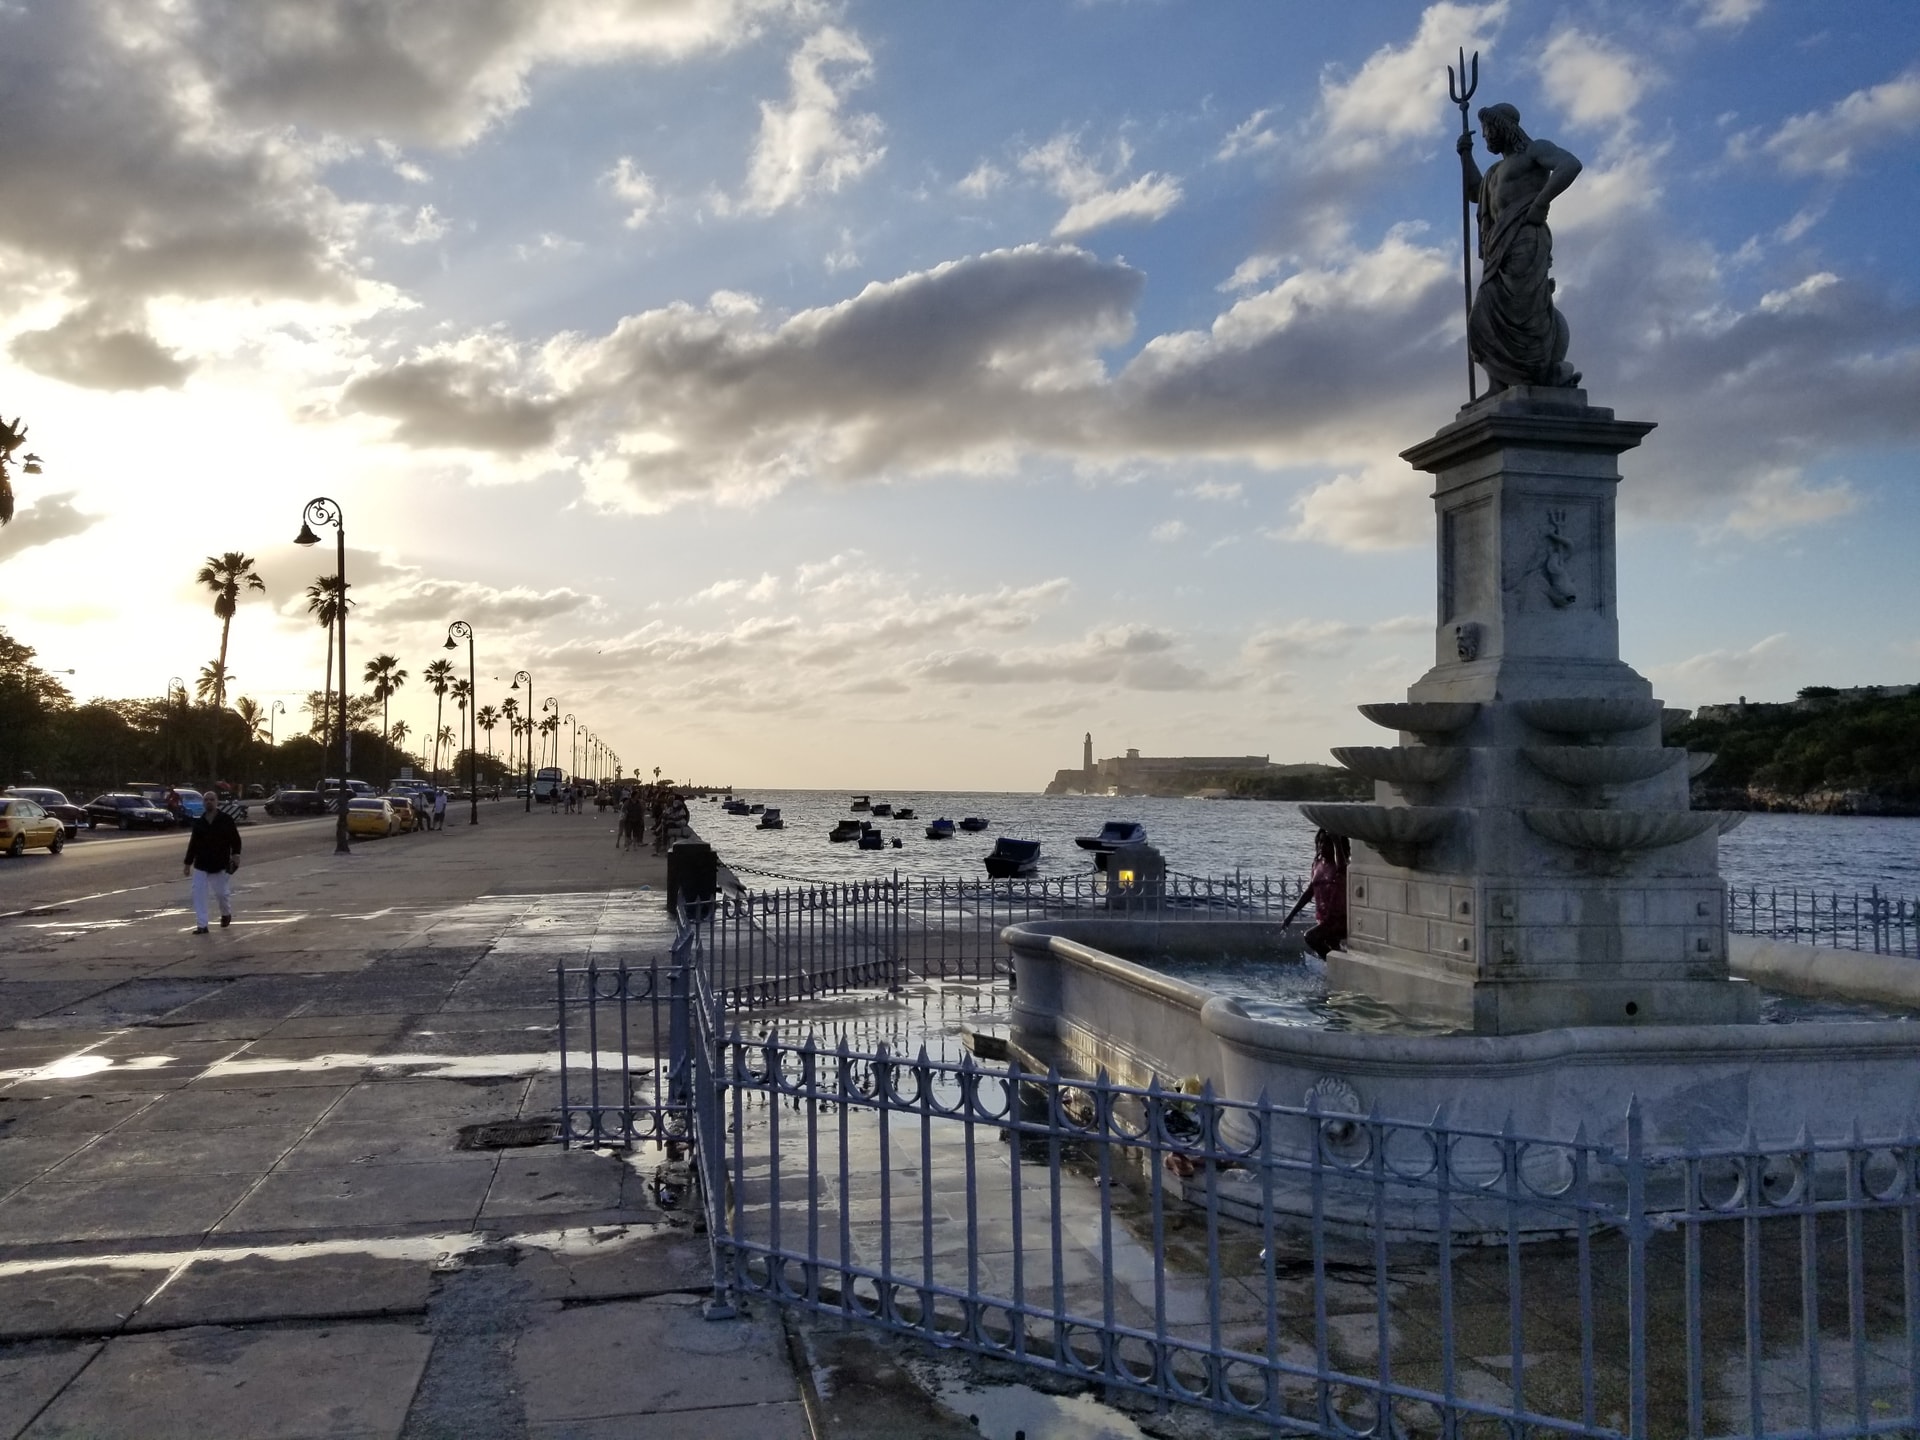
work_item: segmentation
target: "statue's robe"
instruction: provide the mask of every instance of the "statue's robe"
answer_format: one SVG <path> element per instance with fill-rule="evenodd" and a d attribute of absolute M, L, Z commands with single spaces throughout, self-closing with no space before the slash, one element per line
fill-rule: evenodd
<path fill-rule="evenodd" d="M 1479 222 L 1482 275 L 1467 325 L 1471 353 L 1497 387 L 1507 385 L 1557 386 L 1577 383 L 1565 361 L 1570 337 L 1566 321 L 1553 304 L 1552 241 L 1548 226 L 1527 220 L 1527 204 L 1517 204 L 1503 213 L 1496 208 L 1497 178 L 1504 158 L 1485 174 L 1480 193 Z"/>

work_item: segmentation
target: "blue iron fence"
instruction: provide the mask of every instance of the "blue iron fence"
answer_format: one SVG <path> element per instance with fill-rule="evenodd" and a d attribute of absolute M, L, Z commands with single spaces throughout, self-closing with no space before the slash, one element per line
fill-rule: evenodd
<path fill-rule="evenodd" d="M 1920 1135 L 1844 1136 L 1717 1149 L 1655 1149 L 1635 1109 L 1611 1136 L 1536 1137 L 1334 1109 L 1243 1101 L 951 1054 L 742 1031 L 730 1017 L 788 1001 L 957 976 L 991 984 L 995 966 L 963 938 L 1018 905 L 1068 908 L 1094 902 L 1080 891 L 915 888 L 823 887 L 727 901 L 683 927 L 666 962 L 561 970 L 563 1134 L 575 1144 L 665 1143 L 693 1156 L 711 1250 L 715 1317 L 754 1298 L 1096 1385 L 1147 1405 L 1193 1407 L 1290 1435 L 1868 1436 L 1920 1429 Z M 1204 916 L 1256 903 L 1244 893 Z"/>
<path fill-rule="evenodd" d="M 1885 894 L 1876 886 L 1867 894 L 1729 887 L 1727 893 L 1727 925 L 1730 933 L 1833 948 L 1920 958 L 1920 900 Z"/>

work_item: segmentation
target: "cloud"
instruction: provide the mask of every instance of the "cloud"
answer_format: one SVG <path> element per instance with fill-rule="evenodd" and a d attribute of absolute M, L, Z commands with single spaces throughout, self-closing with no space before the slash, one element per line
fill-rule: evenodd
<path fill-rule="evenodd" d="M 1725 521 L 1725 528 L 1751 538 L 1794 530 L 1853 512 L 1859 505 L 1859 496 L 1844 480 L 1824 485 L 1809 484 L 1797 469 L 1787 468 L 1764 473 L 1745 487 Z"/>
<path fill-rule="evenodd" d="M 1183 496 L 1203 500 L 1221 502 L 1234 502 L 1240 500 L 1244 492 L 1244 484 L 1237 482 L 1202 481 L 1187 487 L 1180 492 Z"/>
<path fill-rule="evenodd" d="M 845 93 L 872 79 L 871 55 L 856 35 L 829 25 L 806 38 L 789 63 L 790 94 L 785 105 L 762 102 L 760 130 L 752 153 L 741 209 L 766 215 L 821 193 L 835 193 L 868 172 L 884 157 L 883 124 L 875 114 L 842 114 Z"/>
<path fill-rule="evenodd" d="M 673 61 L 742 45 L 783 14 L 811 8 L 781 0 L 679 0 L 665 4 L 634 4 L 619 0 L 411 0 L 403 5 L 369 3 L 365 0 L 189 0 L 173 8 L 167 38 L 203 59 L 218 99 L 239 117 L 262 123 L 293 123 L 344 136 L 415 140 L 442 146 L 466 145 L 529 102 L 528 79 L 537 67 Z"/>
<path fill-rule="evenodd" d="M 1063 133 L 1021 155 L 1019 168 L 1042 179 L 1057 196 L 1071 203 L 1052 231 L 1055 238 L 1075 237 L 1117 223 L 1154 223 L 1177 207 L 1184 195 L 1177 179 L 1150 172 L 1122 185 L 1118 175 L 1131 163 L 1131 148 L 1121 142 L 1116 166 L 1102 167 L 1081 151 L 1079 136 Z"/>
<path fill-rule="evenodd" d="M 1426 7 L 1413 40 L 1402 46 L 1382 46 L 1348 79 L 1330 65 L 1321 78 L 1319 126 L 1332 132 L 1326 138 L 1337 153 L 1358 145 L 1364 153 L 1376 153 L 1380 147 L 1440 132 L 1449 124 L 1447 108 L 1434 103 L 1435 77 L 1456 60 L 1460 47 L 1469 52 L 1490 50 L 1509 9 L 1507 0 L 1481 5 L 1438 3 Z M 1342 164 L 1350 163 L 1351 155 L 1342 153 Z"/>
<path fill-rule="evenodd" d="M 393 421 L 392 438 L 417 448 L 453 448 L 515 455 L 552 443 L 566 406 L 560 399 L 530 396 L 511 374 L 512 357 L 499 346 L 466 346 L 450 352 L 432 353 L 354 378 L 342 390 L 338 406 L 342 413 L 362 413 Z"/>
<path fill-rule="evenodd" d="M 1189 528 L 1183 520 L 1171 519 L 1154 526 L 1150 532 L 1150 540 L 1161 543 L 1173 543 L 1185 536 Z"/>
<path fill-rule="evenodd" d="M 600 178 L 613 196 L 627 206 L 628 212 L 623 221 L 625 228 L 637 229 L 646 225 L 659 210 L 660 199 L 653 181 L 647 174 L 639 170 L 630 156 L 620 156 L 613 167 Z"/>
<path fill-rule="evenodd" d="M 1545 97 L 1577 127 L 1611 126 L 1629 118 L 1653 79 L 1650 70 L 1642 61 L 1602 39 L 1570 27 L 1555 34 L 1540 53 L 1539 68 Z"/>
<path fill-rule="evenodd" d="M 1211 680 L 1202 670 L 1178 660 L 1170 653 L 1180 642 L 1174 632 L 1140 623 L 1094 629 L 1080 640 L 1065 645 L 996 652 L 975 648 L 931 656 L 914 668 L 916 676 L 931 683 L 949 685 L 1023 685 L 1066 682 L 1147 691 L 1173 691 L 1218 688 L 1222 682 Z"/>
<path fill-rule="evenodd" d="M 1677 662 L 1649 666 L 1649 674 L 1669 702 L 1689 706 L 1730 700 L 1754 687 L 1756 681 L 1775 680 L 1799 667 L 1800 651 L 1789 632 L 1779 632 L 1767 636 L 1744 649 L 1718 649 L 1697 654 Z"/>
<path fill-rule="evenodd" d="M 18 511 L 10 524 L 0 530 L 0 561 L 34 547 L 46 545 L 84 533 L 105 517 L 84 513 L 73 506 L 74 490 L 45 494 Z"/>
<path fill-rule="evenodd" d="M 1005 171 L 987 161 L 983 161 L 954 185 L 954 190 L 971 199 L 983 199 L 1004 187 L 1008 178 Z"/>
<path fill-rule="evenodd" d="M 1890 81 L 1851 93 L 1823 111 L 1802 113 L 1783 122 L 1759 147 L 1789 174 L 1843 175 L 1852 169 L 1862 153 L 1894 142 L 1920 128 L 1920 65 L 1915 65 Z"/>
<path fill-rule="evenodd" d="M 1335 620 L 1298 619 L 1282 625 L 1264 627 L 1251 632 L 1242 645 L 1242 657 L 1259 668 L 1270 668 L 1306 657 L 1331 658 L 1348 654 L 1356 644 L 1370 639 L 1428 634 L 1433 628 L 1430 618 L 1408 615 L 1366 624 Z"/>
<path fill-rule="evenodd" d="M 1700 10 L 1699 27 L 1709 29 L 1737 30 L 1742 28 L 1763 10 L 1767 0 L 1693 0 L 1694 7 Z"/>
<path fill-rule="evenodd" d="M 479 624 L 525 626 L 594 608 L 596 598 L 564 586 L 542 591 L 523 586 L 502 589 L 475 582 L 418 578 L 372 588 L 363 597 L 357 615 L 362 625 L 372 624 L 383 627 L 430 621 L 443 623 L 455 617 Z"/>
<path fill-rule="evenodd" d="M 1429 543 L 1432 533 L 1431 478 L 1408 467 L 1383 465 L 1343 474 L 1315 486 L 1294 502 L 1295 523 L 1276 538 L 1323 543 L 1343 550 L 1368 551 L 1413 547 Z"/>
<path fill-rule="evenodd" d="M 1269 108 L 1262 108 L 1254 112 L 1225 136 L 1215 154 L 1215 161 L 1223 163 L 1246 156 L 1257 155 L 1279 148 L 1283 143 L 1281 137 L 1268 123 L 1275 112 Z"/>
<path fill-rule="evenodd" d="M 52 327 L 18 334 L 8 348 L 14 358 L 30 369 L 73 385 L 109 391 L 179 388 L 195 367 L 158 343 L 142 324 L 117 324 L 105 308 L 89 305 L 71 310 Z"/>

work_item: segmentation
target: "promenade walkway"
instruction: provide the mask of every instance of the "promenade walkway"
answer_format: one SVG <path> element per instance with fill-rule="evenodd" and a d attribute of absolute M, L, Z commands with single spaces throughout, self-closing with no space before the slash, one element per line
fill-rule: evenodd
<path fill-rule="evenodd" d="M 557 1105 L 551 967 L 560 957 L 664 954 L 672 935 L 662 903 L 663 864 L 650 851 L 616 852 L 611 821 L 489 805 L 478 828 L 451 814 L 445 832 L 366 843 L 340 858 L 317 826 L 307 846 L 277 835 L 237 876 L 235 926 L 194 937 L 175 842 L 129 845 L 59 890 L 58 858 L 32 876 L 33 912 L 0 918 L 0 1437 L 397 1437 L 806 1436 L 807 1425 L 777 1319 L 710 1325 L 698 1313 L 706 1253 L 686 1214 L 655 1203 L 651 1151 L 627 1160 L 536 1143 Z"/>

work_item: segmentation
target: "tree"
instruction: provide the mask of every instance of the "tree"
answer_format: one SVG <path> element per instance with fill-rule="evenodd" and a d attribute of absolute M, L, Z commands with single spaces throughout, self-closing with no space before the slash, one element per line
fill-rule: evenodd
<path fill-rule="evenodd" d="M 429 664 L 422 673 L 436 696 L 436 714 L 432 768 L 436 781 L 439 774 L 439 735 L 442 729 L 444 699 L 451 686 L 453 678 L 453 668 L 450 661 L 442 658 Z"/>
<path fill-rule="evenodd" d="M 517 738 L 520 732 L 518 719 L 519 709 L 517 698 L 511 694 L 502 701 L 499 709 L 508 729 L 509 746 L 508 763 L 509 769 L 518 772 L 514 762 L 517 751 Z"/>
<path fill-rule="evenodd" d="M 363 678 L 372 685 L 372 697 L 381 704 L 383 736 L 388 735 L 388 702 L 404 684 L 409 673 L 400 667 L 396 656 L 382 653 L 366 663 Z"/>
<path fill-rule="evenodd" d="M 326 628 L 328 637 L 325 702 L 315 714 L 318 720 L 323 754 L 330 749 L 335 643 L 335 626 L 343 612 L 342 600 L 347 608 L 356 602 L 344 597 L 338 575 L 320 575 L 306 590 L 309 612 L 315 616 L 316 623 Z M 313 711 L 310 695 L 308 709 Z M 341 680 L 344 691 L 345 678 L 342 674 Z"/>
<path fill-rule="evenodd" d="M 461 735 L 458 744 L 471 746 L 473 742 L 473 735 L 468 723 L 468 712 L 473 693 L 471 683 L 466 679 L 455 679 L 450 688 L 460 713 L 460 727 Z M 457 769 L 454 776 L 457 782 L 458 776 Z"/>
<path fill-rule="evenodd" d="M 15 452 L 26 442 L 27 430 L 20 423 L 20 416 L 11 423 L 0 420 L 0 527 L 10 522 L 14 516 L 15 502 L 10 470 Z M 42 463 L 37 455 L 30 453 L 22 457 L 21 468 L 23 473 L 32 475 L 41 473 Z"/>
<path fill-rule="evenodd" d="M 195 696 L 203 703 L 219 708 L 226 683 L 229 678 L 222 663 L 217 660 L 202 666 L 195 684 Z"/>
<path fill-rule="evenodd" d="M 72 699 L 62 683 L 33 663 L 36 650 L 14 640 L 0 629 L 0 782 L 23 781 L 25 772 L 46 765 L 58 736 L 55 718 L 72 707 Z"/>
<path fill-rule="evenodd" d="M 551 714 L 542 719 L 539 723 L 539 730 L 544 735 L 556 737 L 553 741 L 556 751 L 557 759 L 557 732 L 561 724 L 559 714 Z M 544 745 L 541 752 L 541 759 L 547 758 L 547 752 Z"/>
<path fill-rule="evenodd" d="M 217 708 L 225 706 L 226 666 L 230 629 L 242 588 L 264 592 L 264 582 L 254 569 L 255 559 L 237 551 L 208 558 L 196 575 L 196 582 L 214 593 L 214 612 L 221 621 L 221 634 L 216 676 L 217 683 L 210 702 Z"/>
<path fill-rule="evenodd" d="M 493 759 L 493 732 L 502 718 L 500 712 L 490 705 L 481 707 L 475 712 L 474 723 L 477 728 L 485 731 L 488 737 L 487 759 L 491 763 Z"/>
<path fill-rule="evenodd" d="M 436 763 L 442 747 L 446 747 L 450 751 L 456 743 L 453 727 L 442 726 L 435 736 L 436 747 L 435 751 Z"/>
<path fill-rule="evenodd" d="M 398 722 L 394 722 L 387 737 L 389 743 L 404 754 L 405 742 L 411 732 L 407 722 L 403 719 Z"/>
<path fill-rule="evenodd" d="M 235 700 L 233 711 L 247 728 L 247 732 L 250 740 L 260 740 L 266 738 L 269 728 L 266 712 L 258 703 L 249 697 L 241 696 Z"/>

